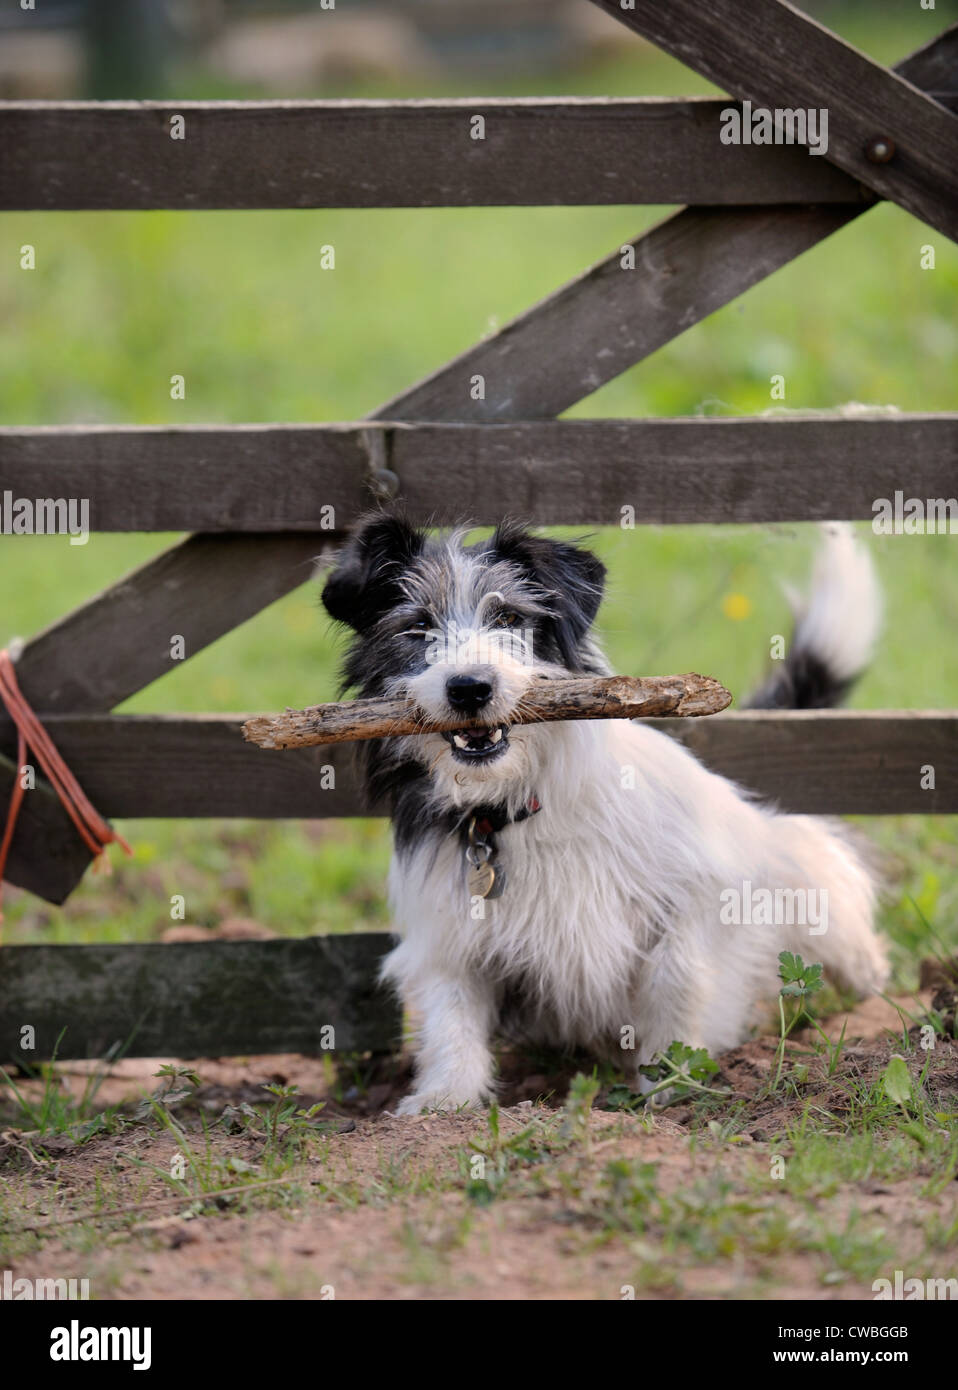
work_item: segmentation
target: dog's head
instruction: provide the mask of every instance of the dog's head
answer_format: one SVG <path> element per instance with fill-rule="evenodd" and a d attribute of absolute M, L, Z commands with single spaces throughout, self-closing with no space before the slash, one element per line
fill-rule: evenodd
<path fill-rule="evenodd" d="M 466 546 L 463 529 L 433 540 L 396 514 L 378 513 L 360 522 L 345 546 L 322 592 L 328 613 L 354 631 L 345 666 L 345 686 L 364 696 L 381 695 L 412 698 L 430 720 L 460 717 L 470 722 L 468 731 L 391 740 L 395 756 L 421 762 L 454 805 L 487 799 L 490 792 L 523 779 L 530 772 L 530 752 L 542 727 L 512 725 L 517 702 L 539 680 L 606 669 L 589 632 L 603 593 L 604 567 L 593 554 L 574 545 L 535 536 L 516 523 L 503 523 L 488 539 Z"/>

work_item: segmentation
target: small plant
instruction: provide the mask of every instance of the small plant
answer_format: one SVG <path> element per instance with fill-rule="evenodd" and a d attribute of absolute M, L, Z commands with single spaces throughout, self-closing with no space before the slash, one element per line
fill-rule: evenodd
<path fill-rule="evenodd" d="M 885 1068 L 882 1077 L 882 1083 L 886 1096 L 901 1107 L 903 1113 L 907 1115 L 908 1111 L 907 1107 L 913 1098 L 911 1077 L 905 1059 L 897 1054 L 892 1056 Z"/>
<path fill-rule="evenodd" d="M 884 1070 L 880 1079 L 882 1091 L 887 1099 L 899 1107 L 902 1117 L 902 1129 L 919 1144 L 922 1149 L 927 1147 L 929 1137 L 926 1125 L 913 1118 L 916 1110 L 924 1121 L 924 1105 L 919 1098 L 930 1063 L 930 1054 L 927 1058 L 917 1083 L 913 1084 L 906 1060 L 897 1054 L 891 1057 Z"/>
<path fill-rule="evenodd" d="M 590 1077 L 580 1072 L 572 1079 L 563 1109 L 559 1132 L 561 1138 L 568 1142 L 580 1142 L 588 1140 L 589 1126 L 589 1115 L 600 1088 L 600 1084 L 594 1072 Z"/>
<path fill-rule="evenodd" d="M 6 1070 L 0 1066 L 0 1079 L 9 1090 L 17 1107 L 13 1120 L 15 1127 L 27 1130 L 30 1139 L 40 1146 L 53 1136 L 65 1135 L 76 1144 L 84 1143 L 96 1134 L 113 1132 L 121 1123 L 115 1106 L 99 1112 L 95 1106 L 95 1099 L 111 1063 L 122 1052 L 118 1047 L 110 1050 L 89 1076 L 79 1097 L 74 1096 L 56 1066 L 58 1052 L 65 1030 L 57 1038 L 51 1060 L 33 1067 L 21 1060 L 18 1064 L 31 1080 L 43 1080 L 42 1094 L 34 1101 L 20 1088 Z"/>
<path fill-rule="evenodd" d="M 806 964 L 799 954 L 785 951 L 779 954 L 779 976 L 783 983 L 778 996 L 780 1023 L 780 1036 L 776 1054 L 776 1073 L 771 1088 L 773 1092 L 777 1090 L 781 1079 L 787 1038 L 800 1022 L 812 1027 L 823 1041 L 828 1057 L 828 1075 L 833 1076 L 844 1048 L 846 1026 L 844 1022 L 839 1039 L 834 1044 L 809 1011 L 808 1000 L 824 986 L 822 965 L 818 963 Z M 786 1023 L 785 999 L 796 999 L 797 1005 L 790 1021 Z M 806 1066 L 797 1079 L 803 1084 L 807 1080 L 808 1070 Z"/>
<path fill-rule="evenodd" d="M 605 1227 L 635 1234 L 644 1234 L 656 1218 L 661 1202 L 658 1186 L 658 1163 L 620 1158 L 607 1162 L 598 1182 L 594 1206 L 595 1213 Z"/>
<path fill-rule="evenodd" d="M 217 1122 L 230 1134 L 263 1132 L 267 1149 L 276 1147 L 281 1136 L 298 1142 L 308 1134 L 330 1131 L 331 1125 L 316 1124 L 316 1118 L 325 1107 L 326 1101 L 319 1101 L 307 1109 L 297 1105 L 298 1088 L 295 1084 L 286 1086 L 275 1083 L 264 1083 L 262 1088 L 275 1098 L 266 1109 L 259 1109 L 243 1101 L 238 1106 L 226 1105 Z"/>
<path fill-rule="evenodd" d="M 165 1127 L 179 1131 L 180 1127 L 173 1116 L 173 1109 L 181 1102 L 193 1096 L 202 1083 L 199 1074 L 190 1067 L 179 1067 L 173 1064 L 164 1064 L 152 1075 L 161 1079 L 158 1087 L 140 1102 L 133 1114 L 134 1122 L 144 1122 L 153 1117 Z"/>
<path fill-rule="evenodd" d="M 489 1108 L 487 1118 L 488 1140 L 470 1140 L 469 1147 L 481 1160 L 482 1177 L 475 1173 L 475 1160 L 466 1159 L 469 1169 L 469 1179 L 466 1185 L 466 1196 L 477 1205 L 488 1205 L 501 1193 L 511 1168 L 537 1163 L 543 1155 L 533 1137 L 542 1129 L 536 1122 L 505 1138 L 501 1131 L 499 1106 L 493 1102 Z"/>
<path fill-rule="evenodd" d="M 606 1102 L 607 1108 L 635 1111 L 644 1106 L 655 1096 L 662 1096 L 661 1104 L 671 1104 L 679 1100 L 703 1096 L 724 1097 L 729 1094 L 727 1089 L 713 1087 L 707 1084 L 720 1068 L 705 1048 L 694 1048 L 674 1040 L 665 1052 L 657 1053 L 652 1063 L 639 1068 L 641 1075 L 654 1084 L 644 1094 L 636 1094 L 625 1084 L 618 1084 L 609 1089 Z"/>
<path fill-rule="evenodd" d="M 276 1144 L 282 1131 L 289 1127 L 298 1130 L 312 1122 L 325 1106 L 325 1102 L 321 1101 L 306 1109 L 299 1107 L 296 1100 L 300 1090 L 296 1084 L 284 1086 L 273 1083 L 266 1083 L 262 1088 L 275 1097 L 274 1104 L 259 1117 L 264 1125 L 268 1146 Z"/>

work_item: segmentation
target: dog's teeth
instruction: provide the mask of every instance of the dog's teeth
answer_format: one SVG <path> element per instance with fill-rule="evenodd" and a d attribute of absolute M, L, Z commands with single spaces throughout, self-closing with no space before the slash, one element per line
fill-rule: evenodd
<path fill-rule="evenodd" d="M 502 739 L 502 728 L 497 728 L 489 735 L 491 743 L 496 744 Z"/>
<path fill-rule="evenodd" d="M 454 742 L 456 746 L 462 749 L 466 749 L 468 746 L 468 742 L 464 735 L 458 733 L 454 733 Z"/>

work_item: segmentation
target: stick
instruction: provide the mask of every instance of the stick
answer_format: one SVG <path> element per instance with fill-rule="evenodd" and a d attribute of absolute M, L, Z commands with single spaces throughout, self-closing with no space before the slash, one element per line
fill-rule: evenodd
<path fill-rule="evenodd" d="M 619 676 L 542 679 L 523 696 L 507 722 L 517 724 L 574 719 L 694 717 L 718 713 L 731 703 L 731 694 L 713 678 L 691 673 L 677 676 L 637 678 Z M 459 717 L 430 721 L 412 700 L 376 698 L 319 705 L 302 710 L 287 709 L 282 715 L 253 717 L 243 724 L 244 739 L 261 747 L 275 750 L 438 731 L 442 732 L 482 727 L 482 719 Z"/>

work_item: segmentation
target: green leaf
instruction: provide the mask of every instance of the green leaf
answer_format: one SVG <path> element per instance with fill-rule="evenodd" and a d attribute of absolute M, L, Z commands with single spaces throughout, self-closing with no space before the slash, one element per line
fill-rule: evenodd
<path fill-rule="evenodd" d="M 788 951 L 782 951 L 778 957 L 780 964 L 779 975 L 785 984 L 800 977 L 802 964 L 801 958 Z"/>
<path fill-rule="evenodd" d="M 904 1107 L 912 1098 L 912 1084 L 906 1061 L 899 1055 L 894 1055 L 889 1061 L 882 1076 L 882 1083 L 885 1093 L 891 1101 Z"/>
<path fill-rule="evenodd" d="M 806 964 L 800 955 L 784 951 L 779 954 L 779 976 L 783 981 L 783 987 L 780 992 L 783 996 L 796 997 L 806 997 L 823 987 L 823 966 L 819 963 Z"/>
<path fill-rule="evenodd" d="M 713 1060 L 705 1048 L 694 1049 L 678 1041 L 673 1041 L 664 1055 L 677 1071 L 681 1072 L 700 1082 L 706 1082 L 708 1078 L 719 1070 L 718 1063 Z"/>
<path fill-rule="evenodd" d="M 321 1101 L 306 1109 L 301 1108 L 295 1111 L 296 1118 L 308 1121 L 313 1119 L 325 1108 L 326 1102 Z"/>
<path fill-rule="evenodd" d="M 609 1089 L 606 1096 L 605 1105 L 605 1110 L 615 1110 L 634 1111 L 641 1108 L 644 1104 L 644 1096 L 633 1091 L 629 1086 L 623 1083 L 615 1083 Z M 660 1068 L 656 1067 L 652 1069 L 644 1068 L 639 1069 L 646 1074 L 651 1070 L 655 1071 L 655 1079 L 658 1079 Z"/>

